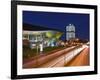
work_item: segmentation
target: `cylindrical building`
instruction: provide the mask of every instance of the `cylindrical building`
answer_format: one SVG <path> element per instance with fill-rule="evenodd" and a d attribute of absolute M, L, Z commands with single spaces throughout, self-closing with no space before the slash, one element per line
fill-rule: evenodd
<path fill-rule="evenodd" d="M 66 26 L 66 40 L 74 39 L 75 37 L 75 26 L 72 24 L 68 24 L 70 25 Z"/>

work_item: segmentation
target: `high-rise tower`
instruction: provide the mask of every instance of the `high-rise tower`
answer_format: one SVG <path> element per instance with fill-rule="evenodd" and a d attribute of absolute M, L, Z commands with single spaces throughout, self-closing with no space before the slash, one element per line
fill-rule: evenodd
<path fill-rule="evenodd" d="M 72 24 L 68 24 L 70 25 L 66 26 L 66 40 L 74 39 L 75 37 L 75 26 Z"/>

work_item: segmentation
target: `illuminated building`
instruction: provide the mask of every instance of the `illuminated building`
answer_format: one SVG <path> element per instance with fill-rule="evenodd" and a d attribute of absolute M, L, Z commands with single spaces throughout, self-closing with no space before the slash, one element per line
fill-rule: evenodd
<path fill-rule="evenodd" d="M 44 47 L 47 47 L 52 46 L 50 47 L 57 46 L 53 43 L 56 43 L 55 37 L 53 37 L 55 34 L 59 32 L 59 30 L 49 28 L 41 26 L 33 25 L 24 23 L 23 26 L 23 46 L 25 46 L 29 45 L 29 46 L 31 49 L 36 48 L 40 48 L 40 52 L 41 50 L 42 52 Z"/>
<path fill-rule="evenodd" d="M 70 25 L 66 26 L 66 40 L 74 39 L 75 37 L 75 26 L 72 24 L 68 24 Z"/>

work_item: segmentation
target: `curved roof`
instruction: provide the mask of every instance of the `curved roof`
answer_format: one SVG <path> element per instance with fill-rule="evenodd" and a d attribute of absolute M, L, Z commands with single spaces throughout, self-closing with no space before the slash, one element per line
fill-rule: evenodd
<path fill-rule="evenodd" d="M 32 31 L 44 31 L 49 30 L 58 31 L 62 32 L 62 31 L 55 29 L 45 27 L 37 25 L 27 24 L 28 23 L 23 23 L 23 30 Z"/>

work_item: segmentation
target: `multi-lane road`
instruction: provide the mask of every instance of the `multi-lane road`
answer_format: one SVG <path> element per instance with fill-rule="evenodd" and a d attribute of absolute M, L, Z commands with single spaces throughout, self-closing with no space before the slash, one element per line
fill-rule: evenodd
<path fill-rule="evenodd" d="M 89 65 L 90 54 L 89 53 L 89 48 L 88 47 L 86 48 L 78 55 L 69 62 L 66 66 L 85 66 Z"/>
<path fill-rule="evenodd" d="M 32 67 L 41 68 L 58 67 L 63 67 L 72 60 L 79 55 L 84 53 L 84 55 L 81 55 L 80 58 L 88 53 L 86 50 L 88 47 L 88 46 L 84 44 L 85 45 L 79 46 L 75 46 L 64 49 L 53 53 L 42 57 L 38 58 L 34 60 L 31 60 L 31 61 L 24 64 L 23 67 L 26 68 L 34 68 Z M 72 64 L 74 64 L 78 61 L 76 60 L 74 61 L 77 61 Z M 70 66 L 72 63 L 71 61 Z"/>

